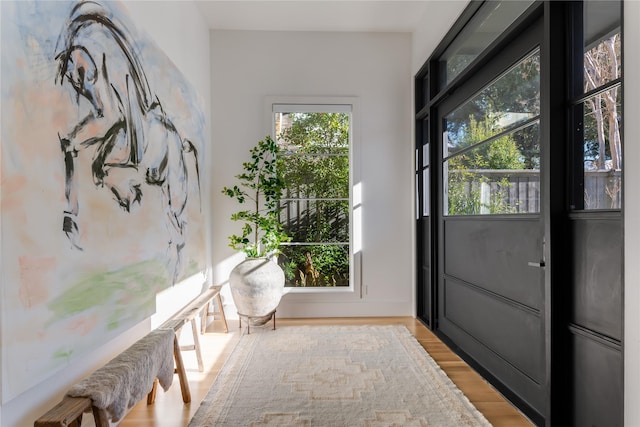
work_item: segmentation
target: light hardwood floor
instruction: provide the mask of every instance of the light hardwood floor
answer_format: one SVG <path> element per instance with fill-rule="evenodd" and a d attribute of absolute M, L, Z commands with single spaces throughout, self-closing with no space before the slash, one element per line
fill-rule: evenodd
<path fill-rule="evenodd" d="M 198 408 L 219 371 L 241 336 L 237 321 L 229 320 L 229 334 L 222 333 L 222 325 L 217 321 L 210 325 L 205 335 L 201 335 L 200 339 L 203 350 L 204 372 L 198 372 L 194 351 L 183 352 L 193 401 L 189 404 L 183 404 L 177 377 L 169 390 L 165 393 L 160 388 L 154 405 L 146 405 L 146 399 L 137 404 L 119 425 L 121 427 L 175 427 L 186 426 Z M 404 324 L 453 381 L 495 427 L 509 427 L 532 426 L 530 422 L 492 387 L 455 354 L 418 320 L 408 317 L 386 317 L 382 318 L 338 318 L 316 319 L 277 319 L 277 326 L 289 325 L 386 324 Z M 190 328 L 186 327 L 183 339 L 188 339 Z"/>

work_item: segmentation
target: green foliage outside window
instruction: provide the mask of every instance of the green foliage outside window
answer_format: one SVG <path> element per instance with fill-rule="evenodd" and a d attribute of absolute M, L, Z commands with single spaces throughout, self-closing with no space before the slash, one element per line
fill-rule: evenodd
<path fill-rule="evenodd" d="M 286 187 L 280 207 L 280 218 L 283 228 L 291 239 L 291 244 L 282 246 L 279 262 L 285 272 L 287 286 L 307 287 L 312 286 L 349 286 L 349 115 L 344 113 L 283 113 L 276 125 L 279 129 L 278 142 L 281 154 L 278 158 L 278 168 Z"/>
<path fill-rule="evenodd" d="M 488 117 L 483 121 L 478 121 L 470 116 L 469 125 L 462 146 L 469 147 L 478 144 L 478 148 L 473 148 L 450 158 L 447 162 L 448 172 L 448 215 L 503 214 L 516 212 L 516 207 L 509 202 L 508 196 L 511 185 L 507 176 L 503 176 L 496 180 L 491 179 L 488 172 L 502 170 L 522 170 L 525 166 L 525 162 L 516 142 L 510 134 L 486 143 L 481 143 L 495 133 L 492 128 L 494 121 Z M 488 196 L 483 199 L 483 186 L 489 186 L 490 190 Z"/>

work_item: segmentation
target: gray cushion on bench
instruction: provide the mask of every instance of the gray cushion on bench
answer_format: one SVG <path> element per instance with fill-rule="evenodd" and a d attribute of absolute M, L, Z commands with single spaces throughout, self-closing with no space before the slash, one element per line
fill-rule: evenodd
<path fill-rule="evenodd" d="M 106 410 L 111 421 L 116 422 L 125 414 L 126 410 L 130 408 L 143 398 L 152 388 L 154 380 L 158 378 L 160 384 L 166 392 L 171 384 L 174 373 L 174 361 L 173 356 L 175 332 L 171 329 L 156 329 L 138 341 L 126 350 L 90 376 L 72 387 L 66 394 L 72 397 L 87 397 L 91 398 L 95 407 Z"/>

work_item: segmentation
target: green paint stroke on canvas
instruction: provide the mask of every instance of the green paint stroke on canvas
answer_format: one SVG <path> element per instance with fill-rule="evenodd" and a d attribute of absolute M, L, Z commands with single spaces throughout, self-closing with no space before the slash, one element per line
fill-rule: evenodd
<path fill-rule="evenodd" d="M 73 352 L 73 348 L 69 350 L 59 350 L 54 353 L 53 356 L 54 359 L 63 359 L 68 362 L 71 358 Z"/>
<path fill-rule="evenodd" d="M 117 270 L 99 273 L 84 277 L 77 282 L 66 292 L 48 304 L 48 308 L 53 312 L 53 321 L 60 320 L 99 306 L 110 306 L 112 311 L 109 322 L 111 327 L 114 323 L 114 316 L 117 312 L 118 319 L 123 320 L 122 313 L 134 310 L 144 310 L 154 303 L 156 293 L 170 282 L 168 271 L 164 264 L 155 260 L 149 260 L 138 263 L 131 264 Z"/>
<path fill-rule="evenodd" d="M 139 319 L 141 313 L 151 313 L 155 308 L 155 292 L 151 290 L 147 298 L 140 298 L 135 310 L 133 310 L 129 307 L 120 307 L 113 310 L 110 314 L 107 320 L 107 329 L 112 330 L 118 329 L 123 322 L 130 319 Z"/>
<path fill-rule="evenodd" d="M 189 260 L 188 264 L 185 269 L 184 278 L 185 278 L 198 273 L 202 271 L 202 267 L 199 265 L 197 260 L 193 259 Z"/>

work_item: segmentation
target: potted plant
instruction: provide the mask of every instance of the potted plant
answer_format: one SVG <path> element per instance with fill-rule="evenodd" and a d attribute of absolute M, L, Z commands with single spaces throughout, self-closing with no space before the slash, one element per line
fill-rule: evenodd
<path fill-rule="evenodd" d="M 232 296 L 239 315 L 245 318 L 253 325 L 260 325 L 270 321 L 280 301 L 284 287 L 284 273 L 274 260 L 279 250 L 280 243 L 289 240 L 278 218 L 278 203 L 284 188 L 284 182 L 278 172 L 276 164 L 277 160 L 278 146 L 272 138 L 268 136 L 250 150 L 251 161 L 243 163 L 244 172 L 236 176 L 239 182 L 232 187 L 224 187 L 222 192 L 248 208 L 232 214 L 231 219 L 244 223 L 241 234 L 229 236 L 229 246 L 246 254 L 247 258 L 232 270 L 229 280 Z"/>

